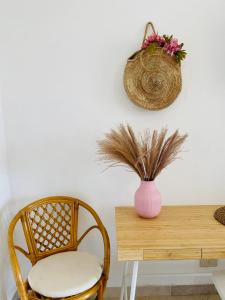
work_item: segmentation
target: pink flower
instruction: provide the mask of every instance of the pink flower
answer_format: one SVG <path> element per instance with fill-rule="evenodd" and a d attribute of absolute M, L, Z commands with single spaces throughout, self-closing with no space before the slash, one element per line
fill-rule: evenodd
<path fill-rule="evenodd" d="M 178 40 L 174 38 L 169 42 L 171 43 L 166 43 L 164 46 L 165 51 L 172 56 L 174 54 L 178 51 L 181 50 L 181 46 L 178 44 Z"/>
<path fill-rule="evenodd" d="M 150 44 L 154 42 L 154 43 L 156 42 L 157 43 L 159 47 L 163 47 L 165 43 L 165 41 L 164 37 L 161 36 L 155 33 L 153 33 L 153 34 L 146 38 L 143 44 L 142 49 L 143 49 L 147 48 Z"/>

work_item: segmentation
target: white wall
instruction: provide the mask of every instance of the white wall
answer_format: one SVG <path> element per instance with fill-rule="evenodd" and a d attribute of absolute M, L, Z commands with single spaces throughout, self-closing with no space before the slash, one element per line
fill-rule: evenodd
<path fill-rule="evenodd" d="M 21 208 L 25 203 L 46 195 L 63 194 L 78 196 L 91 204 L 99 213 L 106 225 L 110 235 L 112 250 L 112 261 L 110 285 L 114 286 L 119 284 L 120 264 L 116 263 L 115 229 L 114 222 L 114 207 L 118 205 L 133 205 L 133 195 L 139 183 L 138 178 L 122 169 L 114 169 L 103 173 L 104 166 L 98 160 L 96 153 L 96 140 L 103 137 L 103 133 L 123 122 L 128 122 L 138 130 L 146 128 L 160 128 L 166 125 L 172 130 L 180 128 L 181 132 L 189 132 L 189 139 L 182 154 L 183 159 L 176 162 L 158 178 L 157 184 L 162 194 L 164 204 L 225 203 L 225 135 L 225 58 L 224 54 L 225 4 L 224 0 L 186 1 L 115 0 L 111 1 L 72 0 L 64 1 L 54 0 L 24 1 L 8 0 L 1 3 L 0 16 L 0 78 L 2 86 L 8 148 L 9 164 L 14 198 Z M 152 20 L 160 33 L 172 33 L 184 43 L 189 55 L 182 65 L 183 73 L 183 87 L 182 92 L 174 104 L 165 110 L 154 112 L 141 109 L 129 101 L 124 91 L 122 80 L 124 66 L 129 55 L 140 47 L 145 23 Z M 160 272 L 199 271 L 197 262 L 151 263 L 141 267 L 140 273 Z M 165 277 L 161 281 L 156 277 L 151 278 L 152 283 L 208 281 L 208 277 L 174 277 Z M 140 284 L 149 279 L 145 276 L 140 276 Z"/>
<path fill-rule="evenodd" d="M 9 184 L 8 171 L 7 152 L 5 136 L 5 132 L 3 116 L 2 107 L 2 102 L 1 93 L 0 95 L 0 211 L 8 201 L 10 198 L 10 191 Z"/>
<path fill-rule="evenodd" d="M 11 197 L 10 192 L 9 178 L 8 173 L 6 143 L 5 137 L 3 116 L 2 107 L 2 100 L 0 94 L 0 242 L 1 240 L 0 247 L 0 276 L 1 280 L 0 281 L 0 299 L 4 300 L 11 297 L 14 287 L 12 283 L 11 271 L 9 265 L 7 245 L 7 231 L 9 220 L 11 216 L 11 209 L 10 201 Z"/>

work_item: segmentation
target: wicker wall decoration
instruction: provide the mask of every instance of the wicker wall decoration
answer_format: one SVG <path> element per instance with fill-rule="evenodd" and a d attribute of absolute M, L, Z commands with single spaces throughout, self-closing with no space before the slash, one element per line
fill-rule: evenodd
<path fill-rule="evenodd" d="M 157 47 L 152 53 L 148 48 L 137 51 L 128 59 L 125 69 L 124 76 L 124 86 L 128 96 L 134 103 L 146 109 L 153 110 L 159 110 L 172 104 L 180 92 L 182 86 L 181 67 L 179 62 L 172 56 L 165 52 L 163 48 Z M 155 34 L 154 25 L 150 22 L 146 26 L 142 47 L 146 39 L 150 27 Z"/>

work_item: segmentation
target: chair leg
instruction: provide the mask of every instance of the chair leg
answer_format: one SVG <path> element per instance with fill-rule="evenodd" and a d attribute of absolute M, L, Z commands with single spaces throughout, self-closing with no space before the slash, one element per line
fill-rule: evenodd
<path fill-rule="evenodd" d="M 104 297 L 103 294 L 104 296 L 104 291 L 106 286 L 106 282 L 104 281 L 102 281 L 97 292 L 97 295 L 96 300 L 103 300 L 104 298 Z"/>

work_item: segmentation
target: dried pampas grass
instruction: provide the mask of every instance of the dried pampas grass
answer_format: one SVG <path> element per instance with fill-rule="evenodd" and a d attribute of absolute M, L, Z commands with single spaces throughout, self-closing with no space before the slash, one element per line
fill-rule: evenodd
<path fill-rule="evenodd" d="M 128 166 L 133 171 L 138 174 L 142 181 L 153 181 L 160 173 L 164 169 L 176 159 L 181 147 L 181 146 L 187 137 L 187 134 L 183 135 L 180 135 L 178 129 L 170 136 L 166 139 L 167 129 L 163 129 L 159 132 L 155 129 L 152 134 L 148 130 L 138 138 L 130 125 L 120 125 L 117 130 L 111 130 L 111 132 L 106 134 L 103 140 L 98 141 L 100 155 L 105 162 L 111 163 L 110 166 Z"/>

